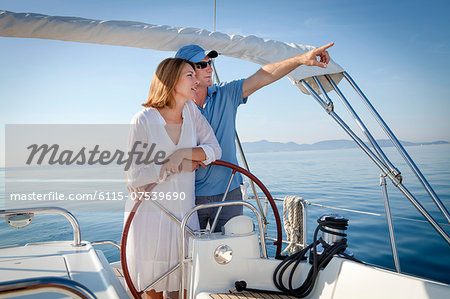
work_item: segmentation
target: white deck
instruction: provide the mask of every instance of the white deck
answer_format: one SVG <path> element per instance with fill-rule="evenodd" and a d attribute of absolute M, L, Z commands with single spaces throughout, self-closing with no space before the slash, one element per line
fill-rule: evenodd
<path fill-rule="evenodd" d="M 72 279 L 86 286 L 99 298 L 129 298 L 124 289 L 101 252 L 96 250 L 86 241 L 82 247 L 72 247 L 72 240 L 62 242 L 48 242 L 0 248 L 0 275 L 2 281 L 51 276 Z M 193 271 L 193 280 L 187 284 L 191 298 L 202 299 L 210 299 L 210 293 L 226 293 L 233 288 L 235 281 L 245 280 L 250 288 L 276 290 L 272 280 L 274 270 L 280 261 L 272 259 L 264 259 L 260 257 L 257 234 L 233 237 L 215 234 L 196 239 L 191 243 L 193 262 L 188 269 Z M 319 275 L 312 293 L 306 298 L 450 298 L 450 289 L 449 285 L 409 276 L 335 257 Z M 233 257 L 229 265 L 218 264 L 214 259 L 214 251 L 217 246 L 226 244 L 233 249 Z M 309 263 L 303 262 L 295 276 L 294 281 L 303 282 L 310 267 Z M 43 293 L 36 295 L 23 296 L 18 298 L 63 298 L 64 296 L 54 293 Z"/>
<path fill-rule="evenodd" d="M 92 291 L 99 298 L 128 298 L 122 286 L 119 281 L 115 276 L 106 259 L 101 251 L 95 251 L 93 247 L 87 242 L 83 242 L 84 246 L 78 247 L 72 247 L 72 241 L 63 241 L 59 242 L 49 242 L 32 244 L 28 244 L 24 246 L 13 246 L 4 248 L 0 248 L 0 277 L 3 282 L 20 279 L 46 277 L 50 276 L 70 279 L 78 282 L 82 284 Z M 63 298 L 64 296 L 54 293 L 43 293 L 30 296 L 23 296 L 17 298 Z"/>

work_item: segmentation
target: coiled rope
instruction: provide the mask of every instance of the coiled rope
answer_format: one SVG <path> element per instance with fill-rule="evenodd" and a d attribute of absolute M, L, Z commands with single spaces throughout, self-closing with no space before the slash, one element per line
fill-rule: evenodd
<path fill-rule="evenodd" d="M 296 196 L 285 196 L 283 204 L 283 221 L 284 227 L 287 237 L 287 241 L 291 243 L 283 250 L 282 255 L 289 251 L 289 254 L 293 254 L 301 250 L 303 248 L 299 244 L 304 244 L 303 235 L 303 229 L 302 225 L 303 221 L 303 213 L 302 204 L 303 198 Z"/>

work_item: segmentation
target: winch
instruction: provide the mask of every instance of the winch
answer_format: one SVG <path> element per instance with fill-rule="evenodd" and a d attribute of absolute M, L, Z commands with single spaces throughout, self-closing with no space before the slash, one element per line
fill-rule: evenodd
<path fill-rule="evenodd" d="M 346 232 L 348 224 L 348 219 L 336 214 L 324 214 L 317 220 L 318 225 L 314 233 L 314 238 L 312 243 L 297 253 L 285 257 L 283 261 L 278 265 L 273 274 L 273 281 L 275 285 L 280 291 L 272 291 L 248 288 L 245 281 L 237 281 L 234 288 L 238 291 L 255 291 L 265 293 L 286 295 L 293 296 L 300 298 L 308 296 L 311 292 L 313 288 L 320 270 L 326 267 L 329 262 L 335 255 L 355 261 L 360 262 L 359 260 L 355 259 L 350 251 L 346 250 L 347 246 Z M 310 251 L 309 257 L 309 261 L 312 265 L 305 280 L 299 287 L 295 288 L 299 283 L 293 280 L 295 271 L 302 260 L 306 260 L 306 254 Z M 318 238 L 318 231 L 322 231 L 322 236 Z M 283 279 L 284 275 L 288 277 L 286 285 L 286 279 Z"/>
<path fill-rule="evenodd" d="M 318 244 L 311 251 L 309 258 L 310 263 L 313 264 L 313 261 L 316 255 L 319 256 L 328 251 L 330 247 L 337 246 L 341 247 L 342 249 L 335 253 L 342 257 L 353 257 L 353 253 L 347 249 L 347 240 L 345 237 L 348 235 L 344 232 L 347 230 L 348 223 L 348 219 L 345 218 L 337 214 L 323 214 L 317 221 L 319 225 L 317 229 L 322 230 L 322 236 L 317 240 Z M 329 262 L 323 264 L 321 268 L 324 268 Z M 314 237 L 314 241 L 316 241 L 316 234 Z"/>

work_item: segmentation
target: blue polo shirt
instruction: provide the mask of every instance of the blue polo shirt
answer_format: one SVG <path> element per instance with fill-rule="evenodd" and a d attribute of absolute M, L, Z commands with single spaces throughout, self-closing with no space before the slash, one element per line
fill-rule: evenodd
<path fill-rule="evenodd" d="M 208 93 L 203 108 L 197 106 L 201 112 L 210 124 L 222 149 L 222 155 L 221 160 L 229 162 L 237 165 L 235 135 L 236 117 L 238 105 L 247 103 L 247 98 L 242 98 L 242 91 L 245 78 L 208 87 Z M 222 166 L 210 165 L 205 169 L 201 167 L 196 171 L 195 190 L 196 196 L 209 196 L 221 194 L 225 192 L 232 170 Z M 236 173 L 229 190 L 230 191 L 240 186 L 242 182 L 242 178 L 240 174 Z"/>

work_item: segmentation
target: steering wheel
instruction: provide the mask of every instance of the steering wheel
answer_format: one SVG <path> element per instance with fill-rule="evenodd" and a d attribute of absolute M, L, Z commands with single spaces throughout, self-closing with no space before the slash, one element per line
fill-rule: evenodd
<path fill-rule="evenodd" d="M 278 210 L 273 198 L 268 190 L 262 182 L 255 176 L 251 173 L 245 169 L 237 165 L 227 162 L 220 160 L 217 160 L 209 165 L 214 165 L 226 167 L 232 169 L 232 174 L 238 172 L 244 175 L 253 181 L 261 190 L 264 194 L 268 200 L 273 211 L 276 223 L 277 233 L 277 240 L 272 244 L 277 246 L 276 251 L 276 257 L 280 256 L 282 244 L 282 233 L 281 222 Z"/>
<path fill-rule="evenodd" d="M 272 244 L 277 246 L 276 251 L 276 256 L 279 256 L 281 252 L 282 242 L 282 235 L 281 222 L 277 207 L 269 191 L 259 179 L 247 170 L 231 163 L 219 160 L 214 161 L 209 165 L 223 166 L 232 169 L 232 174 L 239 172 L 251 179 L 262 191 L 268 200 L 273 211 L 275 218 L 277 230 L 277 240 Z M 122 269 L 125 281 L 134 298 L 140 298 L 144 291 L 138 291 L 135 287 L 131 279 L 127 263 L 126 252 L 126 248 L 129 230 L 133 219 L 137 210 L 142 202 L 143 201 L 137 199 L 125 223 L 122 235 L 120 252 Z M 156 183 L 147 186 L 146 191 L 148 192 L 156 186 Z"/>

